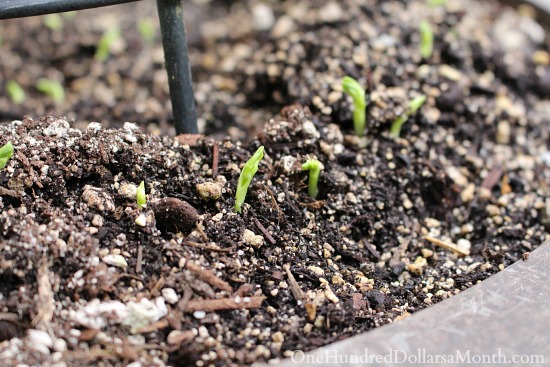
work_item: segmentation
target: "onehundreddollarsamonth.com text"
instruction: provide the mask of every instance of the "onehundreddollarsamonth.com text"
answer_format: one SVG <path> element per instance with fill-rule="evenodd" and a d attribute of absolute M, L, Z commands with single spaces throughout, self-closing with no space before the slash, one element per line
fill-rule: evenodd
<path fill-rule="evenodd" d="M 409 365 L 414 364 L 471 364 L 475 365 L 484 364 L 527 364 L 531 365 L 540 364 L 542 365 L 546 363 L 544 355 L 529 354 L 523 355 L 508 355 L 501 349 L 497 349 L 493 354 L 481 354 L 473 352 L 470 350 L 457 350 L 453 353 L 443 354 L 432 353 L 428 352 L 424 349 L 418 349 L 412 352 L 398 349 L 391 349 L 385 354 L 370 353 L 367 347 L 362 354 L 348 354 L 341 351 L 328 349 L 323 351 L 311 354 L 307 354 L 301 351 L 294 351 L 291 360 L 296 363 L 307 364 L 345 364 L 349 365 L 358 364 L 380 363 L 397 364 L 405 364 Z"/>

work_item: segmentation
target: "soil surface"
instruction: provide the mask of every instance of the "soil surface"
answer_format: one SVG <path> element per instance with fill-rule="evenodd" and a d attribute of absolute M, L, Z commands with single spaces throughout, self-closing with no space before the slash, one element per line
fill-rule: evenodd
<path fill-rule="evenodd" d="M 189 1 L 191 52 L 201 127 L 210 137 L 157 136 L 166 129 L 170 111 L 160 45 L 146 43 L 135 30 L 137 19 L 154 15 L 154 1 L 78 14 L 65 20 L 60 30 L 45 29 L 41 18 L 1 22 L 0 87 L 0 146 L 11 140 L 16 151 L 0 175 L 0 358 L 6 365 L 89 366 L 205 366 L 248 365 L 291 357 L 293 350 L 310 350 L 403 318 L 462 291 L 524 257 L 546 239 L 550 221 L 549 85 L 550 73 L 549 39 L 525 6 L 519 14 L 490 2 L 448 0 L 442 7 L 423 1 L 299 1 Z M 342 93 L 341 78 L 349 74 L 368 89 L 367 132 L 361 139 L 353 135 L 351 100 Z M 232 211 L 240 169 L 260 145 L 266 153 L 254 178 L 241 214 Z M 93 60 L 99 35 L 118 21 L 116 10 L 134 16 L 121 18 L 122 35 L 106 62 Z M 66 88 L 66 99 L 55 106 L 33 89 L 37 78 L 59 79 Z M 391 121 L 406 111 L 409 99 L 426 94 L 426 104 L 405 123 L 400 138 L 389 137 Z M 300 167 L 311 156 L 323 162 L 317 200 L 307 196 L 308 175 Z M 420 56 L 418 26 L 422 18 L 432 25 L 435 37 L 433 56 L 423 60 Z M 16 80 L 28 94 L 19 106 L 4 91 L 8 79 Z M 141 180 L 146 184 L 147 205 L 138 209 L 135 192 Z M 36 116 L 52 113 L 61 117 L 20 117 L 23 113 Z"/>

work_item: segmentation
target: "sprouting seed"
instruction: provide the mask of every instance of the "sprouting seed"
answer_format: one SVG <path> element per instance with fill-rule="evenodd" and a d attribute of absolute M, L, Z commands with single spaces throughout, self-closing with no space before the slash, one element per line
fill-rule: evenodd
<path fill-rule="evenodd" d="M 428 0 L 427 4 L 428 4 L 429 7 L 445 6 L 447 4 L 447 0 Z"/>
<path fill-rule="evenodd" d="M 390 129 L 390 133 L 392 137 L 397 138 L 400 136 L 402 126 L 408 119 L 412 115 L 416 113 L 421 106 L 425 103 L 426 99 L 425 94 L 420 96 L 416 97 L 409 102 L 409 107 L 405 113 L 395 119 L 392 124 Z"/>
<path fill-rule="evenodd" d="M 137 207 L 140 208 L 144 205 L 146 204 L 146 198 L 144 182 L 142 180 L 138 187 L 136 193 Z"/>
<path fill-rule="evenodd" d="M 57 81 L 43 78 L 42 78 L 37 81 L 35 86 L 37 90 L 47 95 L 57 104 L 59 104 L 63 102 L 65 98 L 65 94 L 63 86 Z"/>
<path fill-rule="evenodd" d="M 236 193 L 236 200 L 234 208 L 235 212 L 240 213 L 243 204 L 247 193 L 248 188 L 252 180 L 258 169 L 260 161 L 261 161 L 264 155 L 264 147 L 260 146 L 251 158 L 247 161 L 240 174 L 237 188 Z"/>
<path fill-rule="evenodd" d="M 156 32 L 155 26 L 153 20 L 149 18 L 145 18 L 147 19 L 142 19 L 138 21 L 137 26 L 139 32 L 142 38 L 147 44 L 151 45 L 153 44 L 155 40 Z"/>
<path fill-rule="evenodd" d="M 16 104 L 21 104 L 25 99 L 25 93 L 21 86 L 14 80 L 8 80 L 6 84 L 6 90 L 11 100 Z"/>
<path fill-rule="evenodd" d="M 420 53 L 423 59 L 430 59 L 433 53 L 434 37 L 433 31 L 431 25 L 426 20 L 422 20 L 419 27 L 420 39 Z"/>
<path fill-rule="evenodd" d="M 342 80 L 342 85 L 343 89 L 346 93 L 352 97 L 354 107 L 353 114 L 354 132 L 355 130 L 356 135 L 360 137 L 364 135 L 364 133 L 366 122 L 366 101 L 365 96 L 366 94 L 364 88 L 353 78 L 349 76 L 345 76 Z"/>
<path fill-rule="evenodd" d="M 64 24 L 62 17 L 58 14 L 57 13 L 54 13 L 50 14 L 44 15 L 43 20 L 43 24 L 50 29 L 54 31 L 55 31 L 59 30 L 63 28 Z"/>
<path fill-rule="evenodd" d="M 114 27 L 107 30 L 101 37 L 98 43 L 95 54 L 95 59 L 100 62 L 104 62 L 108 59 L 113 43 L 121 36 L 121 32 L 118 27 Z"/>
<path fill-rule="evenodd" d="M 69 20 L 73 20 L 76 16 L 77 15 L 77 11 L 68 11 L 70 12 L 66 12 L 62 13 L 62 15 L 65 19 Z"/>
<path fill-rule="evenodd" d="M 318 194 L 318 183 L 320 172 L 324 167 L 322 163 L 316 159 L 308 159 L 302 166 L 302 170 L 309 170 L 308 193 L 309 196 L 315 199 Z"/>
<path fill-rule="evenodd" d="M 0 169 L 3 169 L 6 165 L 8 161 L 12 156 L 14 151 L 14 148 L 11 142 L 12 141 L 10 141 L 0 148 Z"/>

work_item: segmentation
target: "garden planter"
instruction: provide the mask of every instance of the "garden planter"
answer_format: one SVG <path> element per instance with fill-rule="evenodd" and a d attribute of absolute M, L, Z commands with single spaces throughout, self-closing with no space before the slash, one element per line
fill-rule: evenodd
<path fill-rule="evenodd" d="M 291 358 L 280 363 L 281 367 L 299 365 L 320 366 L 328 364 L 333 366 L 368 365 L 396 366 L 401 365 L 485 364 L 490 365 L 546 365 L 550 359 L 550 343 L 547 335 L 550 303 L 547 265 L 550 260 L 550 245 L 546 243 L 536 250 L 524 261 L 519 261 L 503 271 L 451 299 L 436 305 L 398 323 L 382 327 L 373 331 L 332 344 L 308 353 L 296 352 Z"/>
<path fill-rule="evenodd" d="M 237 2 L 229 9 L 216 0 L 209 9 L 225 21 L 205 14 L 200 38 L 189 31 L 198 110 L 207 132 L 218 132 L 217 122 L 236 123 L 229 132 L 233 138 L 216 140 L 211 136 L 160 137 L 142 133 L 137 125 L 126 123 L 119 131 L 90 122 L 77 131 L 65 117 L 23 118 L 0 126 L 0 144 L 12 141 L 16 151 L 0 175 L 0 358 L 9 365 L 226 365 L 282 362 L 344 365 L 354 361 L 392 365 L 409 358 L 441 358 L 459 351 L 471 358 L 500 352 L 506 357 L 549 358 L 545 334 L 548 304 L 547 270 L 549 246 L 544 244 L 550 216 L 547 198 L 549 177 L 547 99 L 549 74 L 548 37 L 523 8 L 523 18 L 490 2 L 451 2 L 429 8 L 424 1 L 277 2 L 249 7 Z M 126 54 L 114 48 L 107 62 L 91 61 L 90 40 L 80 41 L 51 32 L 55 66 L 63 70 L 71 96 L 49 110 L 83 113 L 76 123 L 107 116 L 168 119 L 167 90 L 160 62 L 147 63 L 135 34 L 127 33 Z M 351 99 L 342 93 L 340 80 L 346 74 L 358 79 L 368 95 L 366 135 L 358 138 L 353 130 Z M 233 211 L 240 170 L 260 145 L 266 150 L 239 214 Z M 18 46 L 0 54 L 7 80 L 22 75 L 20 85 L 38 77 L 31 57 L 25 58 L 28 68 L 18 63 Z M 308 174 L 301 167 L 311 157 L 322 162 L 317 198 L 308 197 Z M 433 25 L 434 53 L 420 56 L 418 24 L 422 18 Z M 410 115 L 397 138 L 388 134 L 393 121 L 408 111 Z M 138 207 L 135 191 L 143 180 L 147 205 Z M 424 94 L 426 102 L 413 114 L 407 102 Z M 7 116 L 18 111 L 4 94 L 0 101 Z M 13 23 L 6 23 L 3 42 L 9 45 L 14 35 Z M 520 341 L 532 334 L 522 345 L 510 341 L 510 329 Z M 155 77 L 148 77 L 142 65 L 155 69 Z M 248 130 L 249 143 L 236 142 Z M 39 27 L 29 27 L 29 33 L 40 37 Z M 191 13 L 204 2 L 190 2 Z M 21 48 L 31 56 L 34 48 Z"/>

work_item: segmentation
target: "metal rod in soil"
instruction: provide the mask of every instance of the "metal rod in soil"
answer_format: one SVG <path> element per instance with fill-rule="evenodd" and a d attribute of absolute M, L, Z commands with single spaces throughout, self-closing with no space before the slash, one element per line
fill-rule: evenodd
<path fill-rule="evenodd" d="M 60 0 L 0 0 L 0 19 L 6 19 L 33 16 L 55 13 L 73 11 L 106 6 L 138 1 L 138 0 Z"/>
<path fill-rule="evenodd" d="M 170 94 L 171 98 L 175 129 L 177 134 L 194 134 L 198 133 L 194 96 L 192 86 L 192 77 L 189 62 L 187 43 L 184 22 L 183 4 L 181 0 L 157 0 L 158 13 L 159 15 L 166 68 L 168 76 Z"/>

